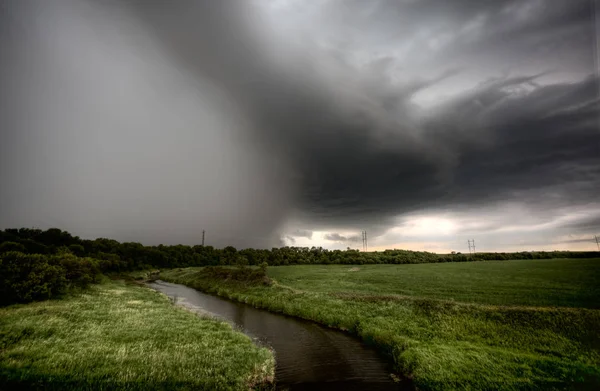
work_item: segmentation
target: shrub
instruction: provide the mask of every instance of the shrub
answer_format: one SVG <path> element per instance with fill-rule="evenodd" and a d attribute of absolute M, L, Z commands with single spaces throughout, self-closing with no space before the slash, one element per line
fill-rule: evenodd
<path fill-rule="evenodd" d="M 100 270 L 97 260 L 90 258 L 79 258 L 71 254 L 64 253 L 56 256 L 54 256 L 50 259 L 50 263 L 62 267 L 65 273 L 65 277 L 70 285 L 83 288 L 94 282 L 98 282 L 100 277 Z"/>
<path fill-rule="evenodd" d="M 0 244 L 0 254 L 9 252 L 13 251 L 22 252 L 22 253 L 26 251 L 25 246 L 19 243 L 15 242 L 4 242 Z"/>
<path fill-rule="evenodd" d="M 93 255 L 92 256 L 97 262 L 99 269 L 103 273 L 114 271 L 119 272 L 122 267 L 122 262 L 118 254 L 106 253 L 101 252 Z"/>
<path fill-rule="evenodd" d="M 46 256 L 38 254 L 24 254 L 20 252 L 13 251 L 0 255 L 0 304 L 7 304 L 47 299 L 63 291 L 66 285 L 65 270 L 59 265 L 55 265 L 51 264 Z"/>
<path fill-rule="evenodd" d="M 267 284 L 271 283 L 266 275 L 266 272 L 261 269 L 241 268 L 237 268 L 217 266 L 213 266 L 209 267 L 205 267 L 200 273 L 205 277 L 226 280 L 230 280 L 253 284 L 261 283 L 259 284 Z"/>
<path fill-rule="evenodd" d="M 259 266 L 260 269 L 262 273 L 266 276 L 266 275 L 268 264 L 267 262 L 262 262 Z"/>
<path fill-rule="evenodd" d="M 78 244 L 72 244 L 68 246 L 68 248 L 71 252 L 77 256 L 81 257 L 84 256 L 85 252 L 84 247 Z"/>
<path fill-rule="evenodd" d="M 49 248 L 46 246 L 31 239 L 23 239 L 19 241 L 25 248 L 26 250 L 21 252 L 24 252 L 32 254 L 46 254 L 50 253 Z"/>

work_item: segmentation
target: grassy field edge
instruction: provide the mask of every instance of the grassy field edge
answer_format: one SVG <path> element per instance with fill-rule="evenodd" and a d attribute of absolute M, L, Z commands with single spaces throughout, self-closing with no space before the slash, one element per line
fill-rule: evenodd
<path fill-rule="evenodd" d="M 79 294 L 59 299 L 0 308 L 0 389 L 113 389 L 126 390 L 189 389 L 193 388 L 225 390 L 271 389 L 274 378 L 274 355 L 268 348 L 256 346 L 251 339 L 225 322 L 209 318 L 204 318 L 171 303 L 168 297 L 147 287 L 115 280 L 106 280 Z"/>
<path fill-rule="evenodd" d="M 447 302 L 426 298 L 379 297 L 377 307 L 359 295 L 340 295 L 302 290 L 276 284 L 269 287 L 244 285 L 239 282 L 202 278 L 198 268 L 162 270 L 161 278 L 169 282 L 180 283 L 210 293 L 272 311 L 309 320 L 354 334 L 366 342 L 375 346 L 392 360 L 399 373 L 411 377 L 419 389 L 491 389 L 498 388 L 516 390 L 560 389 L 595 389 L 600 386 L 600 341 L 594 331 L 600 323 L 600 311 L 574 308 L 550 308 L 508 307 Z"/>

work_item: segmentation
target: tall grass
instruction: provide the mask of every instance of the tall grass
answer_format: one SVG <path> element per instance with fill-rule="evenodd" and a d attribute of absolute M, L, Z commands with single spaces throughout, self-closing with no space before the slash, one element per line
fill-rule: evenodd
<path fill-rule="evenodd" d="M 305 266 L 269 268 L 268 274 L 274 281 L 272 286 L 245 284 L 231 280 L 220 280 L 192 268 L 161 272 L 161 278 L 190 286 L 269 310 L 316 321 L 328 326 L 348 331 L 377 346 L 394 362 L 398 371 L 411 377 L 418 388 L 424 390 L 493 390 L 600 389 L 600 311 L 595 309 L 555 307 L 551 303 L 560 303 L 561 284 L 555 285 L 554 273 L 532 273 L 533 287 L 520 282 L 513 285 L 518 295 L 495 295 L 488 289 L 491 280 L 509 292 L 513 276 L 508 269 L 504 277 L 489 261 L 490 269 L 486 273 L 477 263 L 461 264 L 465 269 L 473 266 L 472 273 L 448 271 L 449 285 L 439 273 L 438 264 L 422 265 L 373 266 L 364 268 Z M 398 295 L 398 285 L 405 291 L 412 287 L 403 278 L 411 275 L 414 266 L 419 266 L 423 282 L 428 276 L 439 276 L 425 283 L 426 287 L 413 286 L 413 294 Z M 566 274 L 576 275 L 581 265 L 565 259 L 554 266 Z M 584 306 L 592 300 L 583 286 L 579 297 L 571 292 L 571 302 Z M 452 301 L 443 295 L 452 284 L 454 297 L 467 298 L 473 302 Z M 474 273 L 479 275 L 476 293 L 470 292 L 473 287 L 466 282 Z M 511 263 L 516 268 L 533 261 L 503 262 L 510 269 Z M 527 301 L 528 307 L 518 296 L 531 294 L 535 299 Z M 598 273 L 598 269 L 588 268 L 587 274 Z M 461 289 L 460 273 L 466 286 Z M 543 266 L 530 264 L 531 269 Z M 577 285 L 582 281 L 573 281 L 571 285 Z"/>
<path fill-rule="evenodd" d="M 269 350 L 255 346 L 250 338 L 232 329 L 230 325 L 213 319 L 203 318 L 172 305 L 165 296 L 149 289 L 118 281 L 106 281 L 78 295 L 62 299 L 0 308 L 0 389 L 101 389 L 136 390 L 183 389 L 238 390 L 266 386 L 272 381 L 274 372 L 274 358 Z"/>

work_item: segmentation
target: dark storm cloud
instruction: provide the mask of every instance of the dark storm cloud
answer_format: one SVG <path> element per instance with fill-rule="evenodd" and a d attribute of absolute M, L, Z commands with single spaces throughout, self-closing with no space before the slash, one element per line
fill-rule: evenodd
<path fill-rule="evenodd" d="M 286 246 L 286 242 L 288 242 L 293 246 L 296 242 L 296 240 L 294 236 L 289 235 L 285 235 L 281 240 L 279 243 L 280 248 L 281 247 Z"/>
<path fill-rule="evenodd" d="M 324 235 L 324 239 L 329 241 L 345 243 L 355 243 L 359 241 L 360 239 L 356 236 L 346 236 L 336 233 L 330 233 Z"/>
<path fill-rule="evenodd" d="M 251 146 L 240 129 L 249 129 L 243 116 L 221 91 L 220 75 L 242 75 L 241 68 L 227 69 L 229 59 L 225 50 L 214 56 L 218 45 L 227 45 L 239 55 L 236 64 L 250 53 L 243 53 L 234 36 L 227 38 L 227 30 L 235 35 L 238 30 L 223 26 L 222 34 L 213 35 L 231 12 L 205 2 L 144 2 L 143 10 L 151 15 L 162 11 L 161 31 L 197 23 L 205 29 L 185 43 L 185 34 L 170 41 L 173 51 L 182 54 L 181 45 L 203 60 L 218 57 L 219 61 L 187 73 L 180 57 L 172 55 L 138 20 L 134 2 L 50 1 L 2 1 L 0 76 L 2 88 L 0 98 L 1 150 L 0 227 L 36 226 L 43 228 L 56 226 L 87 238 L 99 236 L 146 243 L 197 244 L 206 229 L 206 243 L 219 246 L 270 246 L 277 243 L 278 229 L 289 208 L 285 186 L 286 178 L 268 154 Z"/>
<path fill-rule="evenodd" d="M 337 43 L 352 47 L 352 42 L 358 42 L 363 49 L 385 53 L 387 48 L 393 47 L 393 52 L 400 52 L 403 57 L 402 71 L 410 73 L 410 77 L 439 69 L 440 63 L 450 66 L 462 66 L 507 69 L 516 65 L 548 66 L 548 60 L 559 68 L 566 64 L 570 70 L 588 70 L 591 53 L 589 49 L 593 44 L 592 23 L 593 19 L 592 2 L 587 0 L 561 2 L 530 0 L 498 0 L 488 1 L 470 0 L 448 1 L 429 0 L 421 1 L 391 1 L 351 2 L 341 0 L 324 2 L 327 6 L 315 12 L 320 23 L 329 25 L 328 34 L 335 37 Z M 410 66 L 419 65 L 418 70 L 414 73 Z"/>
<path fill-rule="evenodd" d="M 529 79 L 508 79 L 494 82 L 463 99 L 450 105 L 442 121 L 453 124 L 457 133 L 471 127 L 466 135 L 451 135 L 446 141 L 462 140 L 452 146 L 457 159 L 453 174 L 453 185 L 449 189 L 455 200 L 466 202 L 484 202 L 499 198 L 505 198 L 518 191 L 533 191 L 532 195 L 539 201 L 552 201 L 551 194 L 543 194 L 550 192 L 568 202 L 587 202 L 595 200 L 594 190 L 600 186 L 600 155 L 597 142 L 599 105 L 597 79 L 590 77 L 580 83 L 568 83 L 537 87 L 530 86 L 527 93 L 518 91 L 528 83 Z M 448 134 L 446 128 L 439 136 L 445 138 Z M 535 203 L 535 199 L 524 199 Z"/>
<path fill-rule="evenodd" d="M 518 77 L 498 77 L 435 108 L 418 121 L 411 121 L 408 114 L 412 109 L 410 99 L 416 91 L 401 85 L 396 91 L 383 87 L 394 84 L 383 75 L 369 74 L 373 79 L 364 91 L 374 103 L 384 110 L 368 113 L 361 105 L 348 110 L 355 116 L 328 117 L 328 122 L 312 134 L 302 133 L 306 137 L 315 137 L 304 144 L 310 147 L 299 156 L 310 156 L 310 162 L 302 162 L 306 208 L 322 219 L 356 227 L 358 222 L 384 222 L 390 216 L 425 208 L 437 209 L 466 208 L 494 201 L 521 201 L 536 209 L 575 203 L 597 202 L 595 189 L 600 189 L 600 153 L 598 140 L 598 78 L 590 77 L 580 82 L 557 82 L 541 85 L 538 81 L 542 74 Z M 517 63 L 527 56 L 550 59 L 539 71 L 551 71 L 564 65 L 556 57 L 572 54 L 577 64 L 565 63 L 568 67 L 592 74 L 593 30 L 590 3 L 584 1 L 555 4 L 547 2 L 413 2 L 408 6 L 400 2 L 379 2 L 363 21 L 396 16 L 388 7 L 401 7 L 402 17 L 427 26 L 425 19 L 442 15 L 457 25 L 480 14 L 491 17 L 471 38 L 466 36 L 447 47 L 445 63 L 452 64 L 457 60 L 462 64 L 480 50 L 480 63 L 499 54 L 508 56 L 501 64 Z M 394 131 L 386 134 L 385 145 L 373 143 L 369 136 L 390 125 L 381 122 L 380 116 L 390 109 L 389 101 L 394 102 L 397 122 L 392 124 Z"/>
<path fill-rule="evenodd" d="M 181 55 L 187 65 L 218 78 L 256 123 L 259 136 L 275 155 L 283 151 L 284 160 L 295 177 L 297 207 L 315 224 L 352 226 L 385 224 L 392 216 L 417 209 L 459 207 L 516 197 L 536 204 L 580 202 L 592 201 L 594 188 L 599 188 L 599 155 L 597 137 L 598 100 L 597 79 L 590 77 L 581 82 L 540 85 L 537 80 L 544 74 L 517 77 L 499 77 L 457 97 L 417 119 L 411 117 L 416 108 L 411 100 L 417 92 L 456 74 L 456 70 L 440 68 L 437 76 L 412 80 L 408 83 L 395 83 L 386 71 L 395 59 L 375 59 L 371 68 L 356 70 L 339 58 L 335 58 L 337 79 L 333 82 L 313 70 L 320 65 L 314 58 L 333 63 L 324 53 L 307 49 L 296 59 L 306 64 L 293 64 L 290 69 L 281 69 L 260 57 L 262 47 L 243 37 L 244 32 L 230 26 L 249 27 L 243 23 L 233 23 L 228 17 L 241 17 L 225 1 L 202 16 L 213 20 L 207 27 L 201 23 L 182 27 L 179 18 L 174 29 L 163 29 L 152 19 L 152 25 L 170 43 L 201 38 L 196 51 L 185 45 Z M 470 39 L 465 36 L 447 49 L 469 52 L 493 44 L 485 51 L 493 57 L 496 49 L 507 47 L 519 54 L 525 46 L 536 46 L 560 36 L 578 41 L 575 50 L 592 53 L 589 3 L 581 0 L 551 8 L 547 2 L 529 1 L 479 1 L 441 2 L 420 2 L 330 3 L 329 7 L 359 24 L 357 31 L 373 32 L 379 40 L 382 34 L 409 33 L 414 26 L 397 23 L 398 18 L 450 30 L 479 15 L 491 17 Z M 217 45 L 209 59 L 200 56 L 205 45 Z M 205 44 L 204 35 L 218 38 Z M 353 24 L 344 19 L 343 31 Z M 435 23 L 435 18 L 443 18 L 447 23 Z M 215 22 L 224 13 L 228 18 Z M 206 27 L 213 34 L 204 34 Z"/>
<path fill-rule="evenodd" d="M 116 15 L 130 15 L 142 24 L 141 31 L 168 56 L 171 68 L 166 72 L 181 72 L 199 81 L 198 92 L 218 95 L 221 110 L 236 113 L 241 124 L 232 136 L 237 144 L 243 142 L 248 156 L 225 165 L 218 175 L 204 172 L 171 181 L 172 187 L 185 190 L 193 180 L 207 179 L 207 187 L 226 177 L 233 184 L 225 189 L 229 199 L 199 195 L 195 211 L 215 205 L 240 205 L 234 209 L 222 206 L 222 219 L 215 215 L 211 224 L 220 225 L 215 240 L 242 245 L 266 245 L 291 213 L 313 229 L 367 229 L 374 236 L 385 231 L 398 215 L 421 210 L 463 210 L 493 202 L 516 201 L 538 209 L 593 202 L 600 187 L 600 154 L 598 138 L 598 79 L 593 74 L 593 28 L 589 1 L 423 1 L 350 1 L 298 2 L 298 7 L 314 11 L 277 15 L 275 24 L 298 29 L 288 35 L 270 26 L 250 3 L 233 1 L 197 2 L 104 2 L 104 19 Z M 216 143 L 220 129 L 197 125 L 197 134 L 215 134 L 204 142 L 206 151 L 218 149 L 226 156 L 235 158 L 240 150 Z M 464 80 L 461 88 L 435 104 L 418 105 L 419 95 L 443 90 L 457 80 Z M 162 144 L 168 156 L 184 156 L 192 151 Z M 185 228 L 174 219 L 173 232 L 161 234 L 173 242 Z M 285 238 L 292 243 L 298 237 L 312 238 L 312 231 L 298 231 Z M 580 76 L 567 80 L 555 77 L 557 72 L 571 71 Z M 329 233 L 327 241 L 349 241 L 357 239 Z M 180 205 L 177 197 L 165 196 L 163 203 Z M 170 94 L 164 95 L 164 106 L 175 107 Z M 465 86 L 464 79 L 481 82 L 477 87 Z M 176 164 L 168 177 L 177 179 Z M 163 207 L 158 196 L 154 208 Z"/>
<path fill-rule="evenodd" d="M 589 238 L 585 239 L 579 239 L 565 240 L 564 243 L 595 243 L 597 242 L 593 239 Z"/>
<path fill-rule="evenodd" d="M 577 221 L 566 224 L 562 227 L 564 228 L 577 233 L 583 233 L 596 232 L 600 231 L 600 214 L 599 210 L 594 212 L 590 212 L 589 215 Z"/>
<path fill-rule="evenodd" d="M 292 236 L 297 237 L 302 237 L 310 239 L 312 239 L 313 235 L 313 232 L 309 230 L 295 229 L 291 234 Z"/>

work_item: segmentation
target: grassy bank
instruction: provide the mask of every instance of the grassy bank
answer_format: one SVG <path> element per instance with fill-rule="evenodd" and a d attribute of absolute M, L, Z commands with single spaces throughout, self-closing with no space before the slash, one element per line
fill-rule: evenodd
<path fill-rule="evenodd" d="M 591 285 L 598 280 L 600 260 L 567 260 L 545 261 L 524 260 L 514 261 L 455 264 L 345 266 L 296 266 L 269 268 L 268 273 L 276 282 L 270 286 L 220 279 L 207 275 L 197 268 L 177 269 L 161 272 L 162 278 L 274 311 L 312 320 L 337 328 L 347 330 L 380 347 L 394 362 L 399 372 L 410 375 L 419 389 L 442 390 L 467 389 L 539 390 L 554 389 L 600 389 L 600 310 L 587 308 L 598 306 L 598 291 Z"/>
<path fill-rule="evenodd" d="M 130 390 L 185 389 L 239 390 L 261 385 L 272 379 L 274 371 L 274 358 L 269 350 L 255 346 L 248 337 L 232 329 L 228 324 L 211 319 L 202 318 L 172 305 L 167 297 L 147 288 L 118 281 L 106 281 L 79 294 L 63 299 L 0 308 L 0 389 L 111 389 Z"/>

